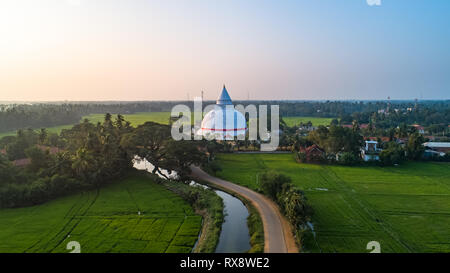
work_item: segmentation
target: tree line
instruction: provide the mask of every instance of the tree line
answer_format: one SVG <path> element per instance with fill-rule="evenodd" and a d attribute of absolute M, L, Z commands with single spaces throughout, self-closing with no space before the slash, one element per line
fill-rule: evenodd
<path fill-rule="evenodd" d="M 443 101 L 395 101 L 391 102 L 383 101 L 235 101 L 235 104 L 249 105 L 247 104 L 263 105 L 274 104 L 279 105 L 281 116 L 288 116 L 334 117 L 345 123 L 351 123 L 354 119 L 361 123 L 373 122 L 377 127 L 384 128 L 395 126 L 401 123 L 411 124 L 420 123 L 427 126 L 435 124 L 450 124 L 450 100 Z M 103 113 L 122 114 L 130 114 L 140 112 L 169 112 L 176 105 L 181 103 L 193 108 L 193 101 L 152 101 L 150 102 L 119 102 L 55 103 L 49 104 L 45 103 L 25 104 L 0 104 L 0 133 L 21 129 L 51 127 L 78 123 L 84 115 Z M 379 109 L 385 109 L 387 114 L 376 114 Z M 204 105 L 215 103 L 214 101 L 205 101 Z"/>

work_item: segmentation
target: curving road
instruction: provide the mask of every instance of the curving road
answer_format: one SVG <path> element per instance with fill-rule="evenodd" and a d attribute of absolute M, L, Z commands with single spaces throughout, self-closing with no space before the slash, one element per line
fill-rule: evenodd
<path fill-rule="evenodd" d="M 280 212 L 278 206 L 270 199 L 254 191 L 242 186 L 211 176 L 199 168 L 192 166 L 192 176 L 208 182 L 212 184 L 241 196 L 251 202 L 253 206 L 257 209 L 261 217 L 263 223 L 265 242 L 264 253 L 296 253 L 298 252 L 292 232 L 290 224 Z"/>

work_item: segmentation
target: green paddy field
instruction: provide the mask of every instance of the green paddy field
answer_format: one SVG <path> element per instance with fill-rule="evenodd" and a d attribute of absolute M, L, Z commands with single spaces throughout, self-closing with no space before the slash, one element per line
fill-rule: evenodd
<path fill-rule="evenodd" d="M 307 197 L 315 211 L 313 221 L 315 236 L 311 233 L 307 234 L 304 247 L 307 252 L 369 252 L 366 248 L 368 241 L 378 241 L 381 245 L 381 252 L 450 252 L 450 163 L 413 162 L 394 167 L 353 167 L 300 164 L 295 161 L 292 154 L 220 154 L 218 158 L 223 170 L 217 176 L 254 189 L 258 189 L 258 177 L 264 170 L 273 169 L 290 176 L 295 184 L 305 191 Z"/>
<path fill-rule="evenodd" d="M 194 213 L 190 205 L 177 195 L 145 177 L 138 175 L 134 175 L 128 178 L 100 189 L 59 199 L 40 205 L 32 207 L 0 210 L 0 252 L 45 252 L 71 252 L 65 248 L 68 242 L 77 240 L 80 244 L 82 253 L 136 252 L 161 253 L 189 253 L 197 240 L 201 225 L 202 218 Z"/>
<path fill-rule="evenodd" d="M 291 127 L 293 126 L 297 126 L 301 123 L 306 123 L 310 121 L 311 121 L 312 125 L 317 127 L 318 126 L 322 125 L 326 126 L 330 125 L 330 124 L 333 119 L 333 118 L 312 117 L 311 117 L 283 117 L 283 119 L 286 123 L 287 125 Z"/>

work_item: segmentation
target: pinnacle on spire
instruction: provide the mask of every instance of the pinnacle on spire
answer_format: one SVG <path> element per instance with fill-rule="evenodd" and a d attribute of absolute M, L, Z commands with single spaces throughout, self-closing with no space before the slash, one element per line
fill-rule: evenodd
<path fill-rule="evenodd" d="M 216 102 L 216 104 L 221 105 L 232 105 L 232 102 L 224 83 L 223 88 L 222 93 L 221 93 Z"/>

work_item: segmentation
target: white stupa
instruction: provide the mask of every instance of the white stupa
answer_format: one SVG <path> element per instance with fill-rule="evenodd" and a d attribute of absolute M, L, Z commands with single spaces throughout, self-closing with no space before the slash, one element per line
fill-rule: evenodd
<path fill-rule="evenodd" d="M 244 116 L 240 112 L 235 110 L 230 97 L 224 84 L 222 92 L 218 98 L 216 102 L 215 108 L 207 113 L 204 117 L 201 124 L 201 129 L 197 132 L 207 138 L 224 139 L 232 139 L 237 136 L 245 135 L 246 131 L 246 121 Z"/>

